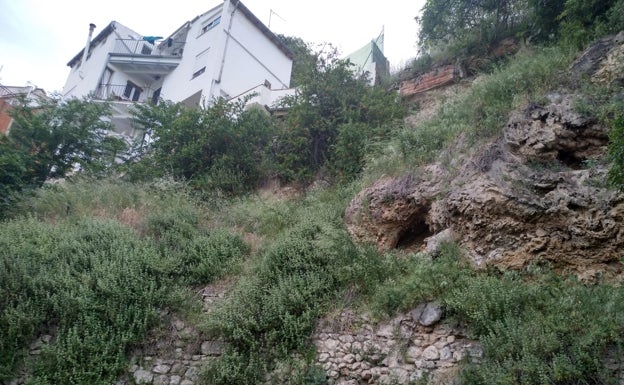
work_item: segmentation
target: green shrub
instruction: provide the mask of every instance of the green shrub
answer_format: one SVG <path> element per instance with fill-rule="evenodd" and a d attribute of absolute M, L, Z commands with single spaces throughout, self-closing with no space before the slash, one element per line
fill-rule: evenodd
<path fill-rule="evenodd" d="M 624 117 L 619 117 L 613 121 L 613 125 L 609 133 L 609 157 L 612 162 L 612 165 L 609 174 L 609 180 L 611 184 L 621 190 L 624 190 Z"/>
<path fill-rule="evenodd" d="M 240 238 L 222 229 L 206 230 L 201 228 L 203 218 L 200 211 L 187 196 L 174 197 L 168 186 L 153 185 L 149 191 L 131 188 L 123 194 L 119 185 L 102 183 L 91 185 L 91 195 L 84 184 L 60 186 L 48 189 L 31 200 L 36 205 L 34 214 L 55 218 L 55 225 L 37 221 L 33 217 L 0 222 L 0 381 L 12 380 L 19 366 L 24 365 L 33 373 L 32 384 L 109 384 L 114 382 L 127 366 L 127 352 L 134 345 L 142 342 L 147 331 L 158 323 L 158 310 L 166 306 L 179 308 L 181 287 L 208 283 L 226 274 L 234 274 L 249 249 Z M 151 214 L 145 214 L 143 232 L 138 232 L 113 220 L 86 218 L 79 216 L 98 215 L 98 206 L 114 213 L 127 205 L 133 206 L 140 197 L 149 197 L 152 202 L 143 202 L 154 209 Z M 45 333 L 53 335 L 51 343 L 44 346 L 37 360 L 28 360 L 28 347 L 34 339 Z M 64 211 L 66 199 L 70 197 L 80 215 L 70 214 L 66 220 L 57 211 Z M 120 192 L 120 196 L 103 202 L 97 199 L 99 194 Z M 95 198 L 89 208 L 87 201 L 89 196 Z M 170 203 L 170 207 L 159 207 L 157 203 Z M 45 197 L 56 198 L 44 204 Z M 103 186 L 103 191 L 93 192 Z"/>
<path fill-rule="evenodd" d="M 213 101 L 211 105 L 201 109 L 190 109 L 179 105 L 163 102 L 156 105 L 135 105 L 134 118 L 138 126 L 153 134 L 154 139 L 139 162 L 130 165 L 130 177 L 142 180 L 151 174 L 157 177 L 170 174 L 175 178 L 187 180 L 192 187 L 205 191 L 217 189 L 227 194 L 238 194 L 252 190 L 267 173 L 267 158 L 265 151 L 276 132 L 272 121 L 265 111 L 258 109 L 243 110 L 245 100 L 231 104 L 223 99 Z"/>
<path fill-rule="evenodd" d="M 384 270 L 375 271 L 377 267 L 383 265 L 371 249 L 361 250 L 352 243 L 342 225 L 340 215 L 344 203 L 343 198 L 335 193 L 319 192 L 302 201 L 292 215 L 297 218 L 296 222 L 275 235 L 275 240 L 265 248 L 247 273 L 240 280 L 226 303 L 214 310 L 205 326 L 209 332 L 223 336 L 230 344 L 232 349 L 219 360 L 209 365 L 204 375 L 205 384 L 256 384 L 275 368 L 276 362 L 288 358 L 292 352 L 305 350 L 317 319 L 332 300 L 348 287 L 356 287 L 361 293 L 371 289 Z M 310 382 L 318 377 L 312 376 Z"/>
<path fill-rule="evenodd" d="M 180 207 L 176 210 L 168 210 L 149 216 L 147 220 L 147 234 L 153 237 L 160 252 L 160 259 L 152 268 L 171 277 L 175 277 L 177 281 L 192 285 L 208 283 L 227 274 L 236 272 L 239 264 L 248 252 L 248 247 L 241 238 L 223 229 L 207 231 L 198 227 L 199 218 L 196 211 L 189 207 Z"/>
<path fill-rule="evenodd" d="M 31 340 L 43 332 L 52 333 L 54 338 L 51 344 L 45 347 L 34 369 L 34 382 L 42 384 L 110 384 L 125 366 L 125 348 L 140 341 L 144 334 L 157 320 L 156 309 L 165 303 L 167 285 L 146 274 L 156 250 L 138 239 L 132 231 L 107 221 L 82 221 L 75 224 L 63 224 L 55 227 L 32 220 L 21 220 L 3 223 L 0 238 L 0 289 L 1 307 L 0 324 L 12 326 L 0 328 L 0 366 L 3 380 L 11 380 L 17 365 L 21 363 Z"/>
<path fill-rule="evenodd" d="M 607 370 L 604 365 L 605 353 L 610 350 L 617 353 L 623 342 L 624 318 L 623 289 L 606 284 L 585 285 L 572 278 L 562 278 L 545 269 L 529 272 L 513 272 L 501 273 L 494 270 L 478 273 L 461 263 L 456 246 L 448 245 L 444 255 L 435 260 L 419 259 L 406 259 L 402 274 L 395 274 L 376 289 L 372 299 L 373 309 L 391 315 L 398 310 L 407 311 L 420 302 L 436 299 L 442 302 L 450 319 L 466 324 L 473 337 L 480 341 L 484 350 L 484 361 L 477 364 L 466 362 L 462 373 L 465 384 L 531 384 L 542 383 L 555 384 L 614 383 L 614 373 Z"/>

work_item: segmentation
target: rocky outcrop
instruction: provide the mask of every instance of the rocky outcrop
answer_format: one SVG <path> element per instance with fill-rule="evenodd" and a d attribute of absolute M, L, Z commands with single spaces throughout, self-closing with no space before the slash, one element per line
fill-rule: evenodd
<path fill-rule="evenodd" d="M 597 41 L 588 48 L 573 64 L 570 69 L 572 77 L 576 79 L 583 77 L 588 77 L 595 82 L 609 84 L 617 81 L 621 84 L 624 77 L 624 63 L 622 60 L 624 57 L 624 31 L 616 35 L 608 36 Z"/>
<path fill-rule="evenodd" d="M 444 202 L 439 199 L 450 177 L 449 172 L 439 164 L 433 164 L 421 168 L 418 173 L 413 173 L 397 178 L 384 178 L 377 181 L 371 186 L 357 194 L 345 211 L 345 220 L 350 235 L 359 243 L 375 243 L 380 250 L 409 247 L 414 245 L 424 251 L 427 243 L 431 244 L 430 248 L 434 250 L 436 241 L 444 237 L 456 238 L 452 230 L 448 228 L 445 220 L 439 220 L 447 214 Z M 436 234 L 443 232 L 445 234 L 429 239 Z"/>
<path fill-rule="evenodd" d="M 400 95 L 404 98 L 408 98 L 422 94 L 432 90 L 450 85 L 465 77 L 476 73 L 491 64 L 491 62 L 515 53 L 519 50 L 518 42 L 512 38 L 506 38 L 493 45 L 489 51 L 483 55 L 473 55 L 459 60 L 454 64 L 434 64 L 433 68 L 425 72 L 418 72 L 405 79 L 406 73 L 399 76 L 403 79 L 400 84 L 399 89 Z M 408 67 L 407 72 L 411 71 Z"/>
<path fill-rule="evenodd" d="M 401 82 L 400 87 L 400 95 L 403 97 L 408 97 L 450 84 L 461 78 L 462 74 L 461 67 L 456 65 L 447 65 L 432 70 L 426 73 L 420 75 L 412 79 Z"/>
<path fill-rule="evenodd" d="M 439 164 L 430 165 L 402 178 L 385 179 L 378 181 L 355 196 L 345 213 L 345 221 L 353 238 L 361 242 L 375 243 L 381 250 L 412 244 L 424 250 L 427 238 L 446 229 L 446 236 L 456 240 L 467 249 L 473 262 L 478 265 L 486 264 L 515 269 L 523 268 L 529 264 L 547 262 L 556 268 L 575 273 L 586 280 L 601 274 L 614 276 L 622 274 L 621 251 L 624 246 L 624 196 L 606 186 L 607 166 L 601 162 L 608 142 L 607 130 L 594 120 L 576 113 L 573 108 L 576 95 L 551 93 L 545 105 L 530 105 L 512 115 L 502 136 L 482 149 L 478 154 L 466 160 L 454 178 Z"/>

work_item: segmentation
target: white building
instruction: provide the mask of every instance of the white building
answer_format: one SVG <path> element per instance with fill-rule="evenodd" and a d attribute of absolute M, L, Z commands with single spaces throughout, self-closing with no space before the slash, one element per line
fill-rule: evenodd
<path fill-rule="evenodd" d="M 234 99 L 253 92 L 258 94 L 254 101 L 268 107 L 272 106 L 289 88 L 293 57 L 291 51 L 239 0 L 225 0 L 223 3 L 185 23 L 167 38 L 143 36 L 117 22 L 113 21 L 94 37 L 92 36 L 95 26 L 91 23 L 86 47 L 67 63 L 71 70 L 63 90 L 64 98 L 91 96 L 97 99 L 113 101 L 114 113 L 114 122 L 118 130 L 133 135 L 128 119 L 129 105 L 135 102 L 157 102 L 159 98 L 183 103 L 189 106 L 198 106 L 220 97 Z"/>

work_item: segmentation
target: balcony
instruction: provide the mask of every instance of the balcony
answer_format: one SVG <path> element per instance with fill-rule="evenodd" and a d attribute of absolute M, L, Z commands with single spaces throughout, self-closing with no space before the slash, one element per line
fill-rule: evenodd
<path fill-rule="evenodd" d="M 150 101 L 156 104 L 160 95 L 160 88 L 156 90 L 148 89 L 150 88 L 141 87 L 130 81 L 125 84 L 100 84 L 92 96 L 97 100 L 103 100 L 121 102 L 127 102 L 131 103 L 135 102 L 144 103 Z"/>
<path fill-rule="evenodd" d="M 121 70 L 127 73 L 136 76 L 149 77 L 156 79 L 161 76 L 168 74 L 177 67 L 181 59 L 182 47 L 176 50 L 167 49 L 162 51 L 155 45 L 145 40 L 127 39 L 117 39 L 113 50 L 109 55 L 109 62 L 113 64 Z"/>

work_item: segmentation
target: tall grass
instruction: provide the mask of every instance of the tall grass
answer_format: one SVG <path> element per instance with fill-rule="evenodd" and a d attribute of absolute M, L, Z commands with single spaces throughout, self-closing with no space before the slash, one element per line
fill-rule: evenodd
<path fill-rule="evenodd" d="M 353 244 L 343 226 L 341 216 L 344 205 L 344 197 L 336 192 L 320 191 L 301 201 L 294 212 L 292 225 L 282 229 L 255 260 L 253 265 L 240 280 L 227 303 L 211 313 L 211 318 L 205 326 L 209 332 L 221 335 L 229 342 L 230 348 L 223 356 L 208 367 L 203 378 L 204 384 L 254 384 L 262 382 L 266 375 L 274 369 L 277 361 L 289 360 L 292 352 L 306 352 L 317 318 L 335 302 L 348 287 L 360 293 L 368 293 L 385 275 L 385 262 L 372 249 L 360 248 Z M 303 381 L 306 377 L 305 372 L 296 377 Z M 303 371 L 313 370 L 304 365 Z"/>
<path fill-rule="evenodd" d="M 226 274 L 235 273 L 248 253 L 248 248 L 241 238 L 223 229 L 209 229 L 203 226 L 205 213 L 178 185 L 137 186 L 101 181 L 91 184 L 70 184 L 44 189 L 22 203 L 29 210 L 10 221 L 0 222 L 0 381 L 10 381 L 15 377 L 17 368 L 23 366 L 31 374 L 31 384 L 112 384 L 127 366 L 127 353 L 132 346 L 143 341 L 146 332 L 158 323 L 158 310 L 164 307 L 179 308 L 178 299 L 181 288 L 208 283 Z M 42 334 L 50 334 L 52 339 L 33 360 L 29 359 L 28 345 Z M 130 208 L 137 211 L 136 223 L 121 223 L 118 218 Z M 74 212 L 66 212 L 66 202 L 71 202 Z"/>
<path fill-rule="evenodd" d="M 433 118 L 422 122 L 415 127 L 405 127 L 398 130 L 388 144 L 385 151 L 378 158 L 369 160 L 365 169 L 366 179 L 374 179 L 382 175 L 399 175 L 418 165 L 433 161 L 445 148 L 462 140 L 464 150 L 475 144 L 500 134 L 507 122 L 509 113 L 515 108 L 539 98 L 546 92 L 561 86 L 565 75 L 564 71 L 571 62 L 573 55 L 569 50 L 556 47 L 523 49 L 513 60 L 499 66 L 490 73 L 477 78 L 469 89 L 441 105 Z M 462 150 L 461 144 L 457 149 Z"/>

